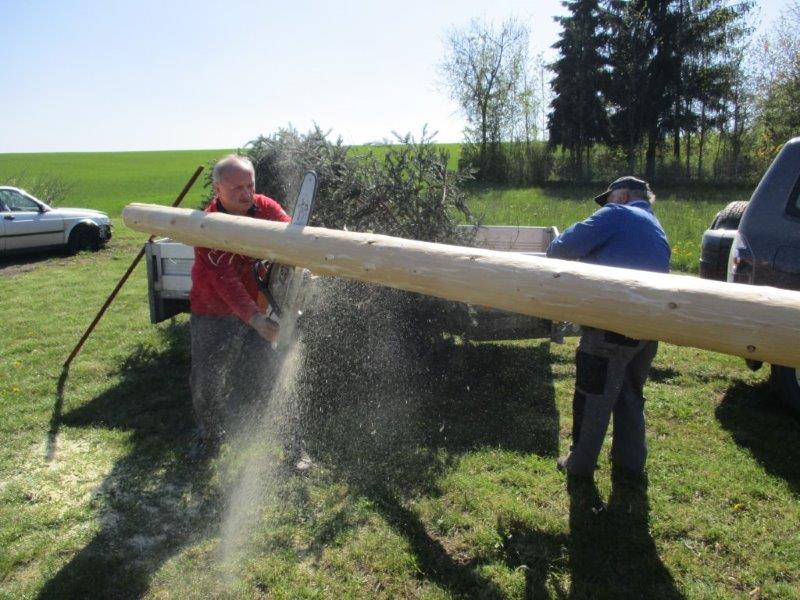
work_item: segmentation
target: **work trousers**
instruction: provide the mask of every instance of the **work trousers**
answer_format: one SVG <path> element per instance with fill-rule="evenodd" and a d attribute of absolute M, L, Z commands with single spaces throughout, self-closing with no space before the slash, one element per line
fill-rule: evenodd
<path fill-rule="evenodd" d="M 190 382 L 194 413 L 202 437 L 221 437 L 228 431 L 255 414 L 261 404 L 266 401 L 274 378 L 275 353 L 269 344 L 251 327 L 234 316 L 205 316 L 192 314 L 190 319 L 192 360 Z"/>
<path fill-rule="evenodd" d="M 647 450 L 646 444 L 643 389 L 653 360 L 657 352 L 657 342 L 632 339 L 612 332 L 585 327 L 576 354 L 576 383 L 573 404 L 573 442 L 567 463 L 568 472 L 589 477 L 594 472 L 612 414 L 614 419 L 611 457 L 613 464 L 632 474 L 643 474 Z"/>

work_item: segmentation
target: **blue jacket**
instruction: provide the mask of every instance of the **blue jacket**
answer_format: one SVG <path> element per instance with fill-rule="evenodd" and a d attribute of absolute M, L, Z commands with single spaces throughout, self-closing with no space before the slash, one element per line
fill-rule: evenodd
<path fill-rule="evenodd" d="M 664 230 L 646 200 L 637 200 L 626 204 L 607 204 L 584 221 L 577 223 L 566 230 L 551 243 L 547 251 L 547 257 L 563 259 L 578 259 L 584 262 L 601 265 L 668 273 L 671 250 Z"/>

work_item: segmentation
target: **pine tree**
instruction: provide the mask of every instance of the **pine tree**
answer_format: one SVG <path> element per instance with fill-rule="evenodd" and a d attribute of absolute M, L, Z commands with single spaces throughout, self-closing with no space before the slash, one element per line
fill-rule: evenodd
<path fill-rule="evenodd" d="M 752 5 L 749 0 L 734 3 L 724 0 L 606 0 L 605 24 L 608 35 L 608 62 L 611 73 L 608 95 L 613 143 L 624 149 L 630 172 L 635 171 L 637 151 L 645 144 L 645 178 L 655 179 L 657 154 L 669 130 L 673 137 L 673 156 L 679 160 L 681 131 L 687 142 L 687 164 L 690 157 L 692 133 L 699 133 L 699 151 L 702 158 L 709 129 L 726 117 L 727 100 L 731 98 L 735 75 L 735 54 L 728 50 L 747 32 L 741 23 Z"/>
<path fill-rule="evenodd" d="M 651 35 L 649 13 L 646 1 L 607 0 L 603 17 L 608 37 L 607 61 L 610 72 L 606 96 L 609 102 L 609 117 L 612 144 L 621 148 L 625 154 L 628 172 L 635 173 L 637 153 L 648 129 L 649 95 L 650 60 L 655 50 L 654 39 Z"/>
<path fill-rule="evenodd" d="M 548 124 L 551 144 L 562 146 L 570 151 L 578 178 L 591 178 L 591 149 L 594 144 L 608 140 L 608 124 L 603 97 L 603 88 L 606 77 L 604 56 L 600 52 L 606 42 L 600 21 L 598 0 L 566 0 L 561 3 L 571 12 L 569 17 L 555 17 L 562 27 L 560 39 L 552 46 L 559 51 L 560 58 L 550 66 L 555 75 L 551 85 L 554 93 Z M 583 166 L 584 154 L 586 159 L 586 171 Z"/>
<path fill-rule="evenodd" d="M 740 94 L 740 78 L 741 44 L 749 32 L 744 20 L 752 7 L 751 1 L 732 3 L 726 0 L 682 0 L 677 3 L 678 41 L 675 58 L 681 75 L 672 96 L 674 115 L 670 122 L 673 138 L 673 158 L 680 160 L 680 132 L 683 131 L 686 142 L 686 176 L 691 177 L 691 142 L 693 133 L 698 136 L 697 176 L 702 178 L 704 174 L 704 162 L 707 134 L 715 125 L 722 130 L 729 119 L 739 119 L 736 113 Z"/>

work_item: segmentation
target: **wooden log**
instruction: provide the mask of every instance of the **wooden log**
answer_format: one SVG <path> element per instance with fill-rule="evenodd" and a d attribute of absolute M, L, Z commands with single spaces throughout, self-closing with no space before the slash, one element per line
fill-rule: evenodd
<path fill-rule="evenodd" d="M 668 275 L 529 256 L 522 254 L 437 244 L 378 235 L 290 225 L 229 215 L 133 203 L 123 210 L 124 223 L 135 230 L 166 236 L 188 244 L 216 248 L 306 268 L 319 275 L 339 276 L 457 301 L 611 330 L 633 338 L 657 340 L 720 352 L 792 367 L 800 367 L 800 293 L 781 289 L 710 281 L 688 276 Z"/>

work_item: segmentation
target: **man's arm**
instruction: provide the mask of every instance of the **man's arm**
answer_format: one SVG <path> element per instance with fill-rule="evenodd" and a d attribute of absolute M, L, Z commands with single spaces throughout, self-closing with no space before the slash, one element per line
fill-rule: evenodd
<path fill-rule="evenodd" d="M 580 259 L 589 255 L 596 249 L 604 244 L 616 231 L 616 225 L 612 206 L 602 208 L 586 219 L 571 226 L 552 241 L 547 250 L 547 257 L 562 259 Z"/>

